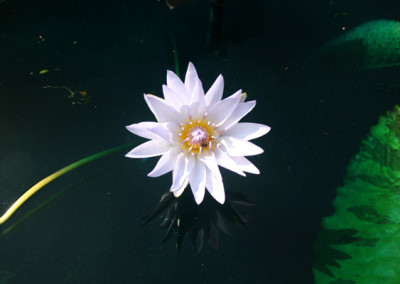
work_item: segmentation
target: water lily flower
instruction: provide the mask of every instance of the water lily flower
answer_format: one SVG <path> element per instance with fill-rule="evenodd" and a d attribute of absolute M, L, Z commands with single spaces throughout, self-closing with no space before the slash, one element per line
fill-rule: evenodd
<path fill-rule="evenodd" d="M 248 141 L 268 133 L 271 127 L 262 124 L 243 122 L 238 122 L 255 107 L 256 101 L 245 102 L 246 94 L 240 90 L 227 98 L 222 99 L 224 84 L 223 75 L 219 76 L 205 95 L 202 84 L 192 63 L 189 63 L 184 82 L 172 71 L 167 71 L 167 85 L 163 85 L 164 99 L 150 94 L 145 94 L 144 99 L 158 122 L 143 122 L 127 126 L 128 130 L 137 135 L 150 140 L 134 148 L 126 156 L 132 158 L 144 158 L 162 155 L 155 167 L 147 176 L 157 177 L 172 171 L 173 182 L 170 191 L 179 198 L 189 183 L 197 205 L 203 201 L 206 189 L 222 205 L 225 201 L 225 192 L 221 174 L 218 165 L 243 176 L 247 173 L 259 174 L 259 170 L 245 157 L 262 153 L 263 149 Z"/>

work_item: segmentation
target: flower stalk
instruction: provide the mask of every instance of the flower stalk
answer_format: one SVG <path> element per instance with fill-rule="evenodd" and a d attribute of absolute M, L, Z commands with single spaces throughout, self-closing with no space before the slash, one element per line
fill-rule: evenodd
<path fill-rule="evenodd" d="M 18 208 L 22 205 L 31 197 L 42 188 L 46 185 L 63 175 L 81 166 L 98 159 L 120 151 L 133 145 L 132 143 L 129 143 L 112 148 L 92 155 L 82 159 L 59 170 L 38 182 L 29 189 L 14 202 L 11 206 L 0 218 L 0 225 L 2 224 L 10 218 Z"/>

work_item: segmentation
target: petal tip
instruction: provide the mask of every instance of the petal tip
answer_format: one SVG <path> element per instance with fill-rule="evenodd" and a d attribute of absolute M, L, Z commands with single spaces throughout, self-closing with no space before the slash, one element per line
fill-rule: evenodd
<path fill-rule="evenodd" d="M 215 200 L 222 205 L 225 203 L 225 193 L 223 196 L 218 198 L 218 199 Z"/>
<path fill-rule="evenodd" d="M 199 205 L 203 202 L 204 198 L 204 194 L 202 195 L 196 195 L 198 196 L 194 195 L 194 196 L 196 204 Z"/>
<path fill-rule="evenodd" d="M 126 155 L 125 153 L 125 157 L 130 158 L 139 158 L 137 157 L 136 156 L 129 153 L 127 153 Z"/>

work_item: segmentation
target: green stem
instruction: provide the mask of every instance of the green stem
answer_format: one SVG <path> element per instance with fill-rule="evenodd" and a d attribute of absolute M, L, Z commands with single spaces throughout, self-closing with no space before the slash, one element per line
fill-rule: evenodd
<path fill-rule="evenodd" d="M 34 185 L 29 189 L 13 203 L 9 209 L 0 217 L 0 225 L 10 218 L 13 213 L 24 203 L 32 196 L 38 191 L 46 185 L 59 177 L 67 173 L 76 168 L 86 164 L 90 162 L 117 152 L 121 150 L 132 146 L 134 144 L 130 143 L 112 148 L 92 155 L 88 157 L 82 159 L 76 162 L 61 169 L 45 178 Z"/>
<path fill-rule="evenodd" d="M 3 230 L 0 234 L 0 238 L 4 237 L 7 234 L 23 222 L 29 217 L 48 204 L 58 197 L 66 192 L 76 186 L 80 183 L 87 179 L 87 177 L 85 177 L 71 185 L 66 187 L 62 190 L 43 202 L 34 208 L 32 209 L 27 213 L 10 226 Z"/>
<path fill-rule="evenodd" d="M 170 37 L 171 39 L 173 50 L 172 50 L 174 58 L 175 72 L 176 73 L 179 78 L 180 76 L 180 72 L 178 56 L 178 50 L 177 46 L 176 41 L 172 33 L 173 32 L 169 32 Z"/>

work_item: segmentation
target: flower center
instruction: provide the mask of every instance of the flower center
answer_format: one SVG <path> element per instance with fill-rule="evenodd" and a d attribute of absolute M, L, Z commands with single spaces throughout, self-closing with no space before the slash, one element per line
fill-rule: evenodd
<path fill-rule="evenodd" d="M 207 130 L 200 126 L 195 126 L 188 131 L 188 135 L 189 141 L 188 139 L 188 144 L 194 147 L 200 147 L 203 145 L 208 144 L 209 138 L 209 134 L 207 131 Z"/>
<path fill-rule="evenodd" d="M 181 131 L 179 134 L 182 144 L 182 150 L 189 152 L 193 155 L 198 154 L 205 150 L 211 150 L 214 146 L 214 141 L 216 137 L 214 126 L 208 121 L 203 119 L 195 121 L 191 120 L 185 124 L 181 123 Z"/>

